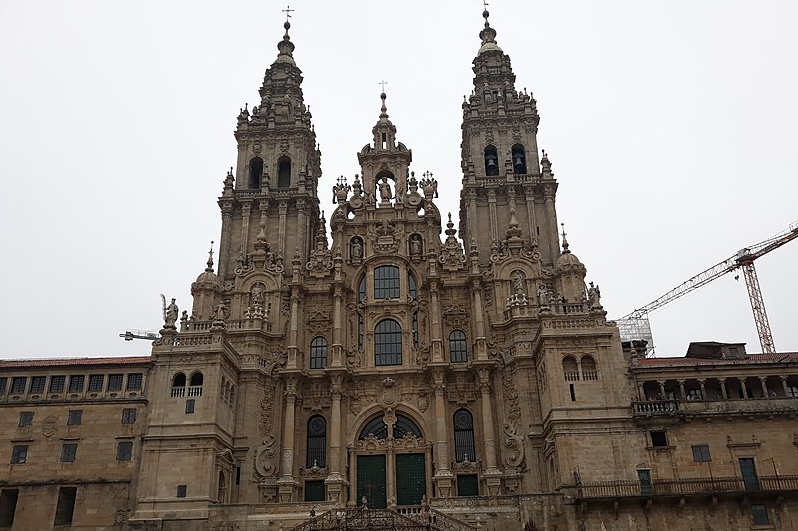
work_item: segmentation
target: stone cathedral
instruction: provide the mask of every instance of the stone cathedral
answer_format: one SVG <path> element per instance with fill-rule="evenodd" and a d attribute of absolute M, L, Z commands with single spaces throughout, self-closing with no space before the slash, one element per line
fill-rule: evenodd
<path fill-rule="evenodd" d="M 0 529 L 288 531 L 313 529 L 650 530 L 796 529 L 798 482 L 798 354 L 747 354 L 743 344 L 693 343 L 684 358 L 645 358 L 645 344 L 621 340 L 616 324 L 606 319 L 598 287 L 585 281 L 586 269 L 558 231 L 553 165 L 537 144 L 539 116 L 533 95 L 517 90 L 509 56 L 499 47 L 486 10 L 473 65 L 473 91 L 463 103 L 459 228 L 437 208 L 438 184 L 430 174 L 415 175 L 411 149 L 400 141 L 387 109 L 385 92 L 368 142 L 357 152 L 360 174 L 338 180 L 332 191 L 336 207 L 327 220 L 320 210 L 321 158 L 286 23 L 276 60 L 266 69 L 257 104 L 237 115 L 237 166 L 226 175 L 218 202 L 222 219 L 220 246 L 191 287 L 193 306 L 181 313 L 174 301 L 164 308 L 164 325 L 149 357 L 0 362 L 0 420 L 3 433 L 0 482 Z"/>

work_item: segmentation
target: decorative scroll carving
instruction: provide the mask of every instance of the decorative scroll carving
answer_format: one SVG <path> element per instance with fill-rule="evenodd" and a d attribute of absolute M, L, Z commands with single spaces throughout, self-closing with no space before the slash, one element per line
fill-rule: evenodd
<path fill-rule="evenodd" d="M 315 335 L 327 332 L 329 332 L 331 325 L 331 316 L 330 312 L 324 311 L 315 311 L 306 321 L 309 330 Z"/>

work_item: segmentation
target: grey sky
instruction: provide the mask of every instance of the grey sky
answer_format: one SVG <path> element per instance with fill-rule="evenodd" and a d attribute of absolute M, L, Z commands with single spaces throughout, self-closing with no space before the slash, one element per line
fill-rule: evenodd
<path fill-rule="evenodd" d="M 3 357 L 149 354 L 147 342 L 124 342 L 116 336 L 127 328 L 160 328 L 160 293 L 176 298 L 181 308 L 190 309 L 190 284 L 203 269 L 210 240 L 218 241 L 219 215 L 216 203 L 226 171 L 237 158 L 232 133 L 240 106 L 256 103 L 264 69 L 274 60 L 283 30 L 282 4 L 270 1 L 8 1 L 0 3 L 0 223 Z M 538 144 L 548 152 L 560 185 L 557 206 L 573 251 L 588 267 L 588 279 L 599 283 L 609 317 L 620 317 L 743 247 L 763 240 L 797 220 L 798 3 L 791 1 L 603 1 L 542 2 L 494 0 L 489 7 L 499 46 L 511 57 L 518 88 L 534 92 L 541 118 Z M 368 142 L 379 112 L 379 80 L 387 80 L 388 111 L 402 141 L 412 149 L 416 174 L 432 171 L 441 184 L 440 210 L 457 214 L 460 182 L 459 152 L 462 96 L 472 90 L 470 64 L 479 46 L 482 4 L 477 0 L 379 2 L 294 0 L 291 35 L 322 152 L 322 208 L 333 211 L 329 191 L 336 176 L 359 173 L 356 152 Z M 651 315 L 658 355 L 683 355 L 689 340 L 746 341 L 749 351 L 760 351 L 744 283 L 728 275 Z M 796 312 L 798 241 L 757 260 L 756 265 L 778 351 L 798 351 Z"/>

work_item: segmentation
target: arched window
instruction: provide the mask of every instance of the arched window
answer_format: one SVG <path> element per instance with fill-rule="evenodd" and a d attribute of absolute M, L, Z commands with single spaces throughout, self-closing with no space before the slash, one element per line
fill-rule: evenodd
<path fill-rule="evenodd" d="M 460 409 L 455 412 L 454 418 L 455 458 L 456 462 L 471 461 L 476 461 L 475 439 L 474 435 L 473 418 L 472 414 L 466 409 Z"/>
<path fill-rule="evenodd" d="M 394 428 L 393 437 L 397 439 L 403 437 L 408 434 L 410 434 L 416 437 L 422 437 L 422 433 L 419 427 L 409 418 L 400 414 L 396 414 L 396 423 Z"/>
<path fill-rule="evenodd" d="M 189 382 L 188 395 L 190 397 L 197 397 L 202 395 L 203 378 L 203 374 L 200 372 L 196 372 L 191 375 Z"/>
<path fill-rule="evenodd" d="M 291 162 L 290 158 L 284 156 L 279 158 L 277 162 L 278 166 L 278 188 L 288 188 L 291 183 Z"/>
<path fill-rule="evenodd" d="M 415 280 L 411 272 L 409 271 L 407 272 L 408 288 L 408 294 L 411 300 L 416 301 L 417 299 L 417 289 Z"/>
<path fill-rule="evenodd" d="M 564 376 L 566 381 L 579 381 L 579 376 L 577 363 L 575 358 L 571 356 L 566 356 L 563 360 L 563 368 Z"/>
<path fill-rule="evenodd" d="M 598 379 L 596 362 L 594 358 L 589 355 L 585 355 L 580 360 L 582 376 L 583 380 L 596 380 Z"/>
<path fill-rule="evenodd" d="M 362 303 L 365 300 L 366 296 L 366 276 L 364 275 L 359 284 L 358 291 L 358 302 Z"/>
<path fill-rule="evenodd" d="M 327 357 L 328 345 L 327 341 L 324 337 L 318 336 L 311 341 L 310 356 L 310 369 L 324 369 L 327 365 Z"/>
<path fill-rule="evenodd" d="M 453 330 L 449 336 L 449 343 L 450 361 L 454 363 L 468 362 L 468 355 L 466 341 L 466 336 L 464 332 L 460 330 Z"/>
<path fill-rule="evenodd" d="M 399 323 L 391 319 L 385 319 L 377 324 L 375 331 L 375 365 L 379 366 L 398 365 L 402 365 L 402 331 Z"/>
<path fill-rule="evenodd" d="M 359 436 L 359 440 L 364 440 L 370 435 L 372 435 L 378 439 L 387 439 L 387 428 L 384 422 L 384 416 L 379 416 L 368 422 L 363 428 Z"/>
<path fill-rule="evenodd" d="M 219 474 L 218 484 L 217 501 L 220 503 L 226 503 L 226 479 L 223 471 L 220 471 Z"/>
<path fill-rule="evenodd" d="M 524 146 L 520 144 L 517 144 L 512 147 L 513 173 L 518 174 L 526 174 L 527 170 L 525 152 Z"/>
<path fill-rule="evenodd" d="M 315 466 L 322 468 L 326 468 L 326 421 L 324 417 L 320 415 L 315 415 L 308 420 L 307 437 L 307 452 L 306 467 L 309 468 Z"/>
<path fill-rule="evenodd" d="M 173 376 L 171 395 L 173 397 L 181 397 L 185 396 L 185 388 L 187 380 L 185 373 L 179 372 Z"/>
<path fill-rule="evenodd" d="M 374 299 L 400 298 L 400 286 L 399 267 L 391 265 L 386 265 L 375 268 L 374 273 Z"/>
<path fill-rule="evenodd" d="M 485 171 L 487 176 L 495 176 L 499 175 L 499 171 L 497 151 L 495 147 L 489 144 L 484 151 L 485 167 Z"/>
<path fill-rule="evenodd" d="M 419 348 L 418 321 L 418 313 L 417 311 L 413 313 L 412 320 L 412 328 L 413 344 L 414 348 Z"/>
<path fill-rule="evenodd" d="M 249 184 L 251 189 L 259 189 L 261 186 L 263 170 L 263 160 L 259 157 L 254 157 L 249 164 Z"/>

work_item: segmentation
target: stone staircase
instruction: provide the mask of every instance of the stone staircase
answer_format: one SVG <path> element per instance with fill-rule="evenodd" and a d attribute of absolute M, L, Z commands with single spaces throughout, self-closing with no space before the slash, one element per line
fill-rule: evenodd
<path fill-rule="evenodd" d="M 313 517 L 292 529 L 294 531 L 392 531 L 396 530 L 407 531 L 474 531 L 473 527 L 451 516 L 426 506 L 414 506 L 397 509 L 370 509 L 361 507 L 355 508 L 334 509 Z"/>

